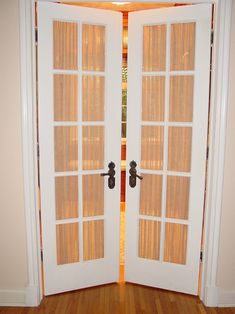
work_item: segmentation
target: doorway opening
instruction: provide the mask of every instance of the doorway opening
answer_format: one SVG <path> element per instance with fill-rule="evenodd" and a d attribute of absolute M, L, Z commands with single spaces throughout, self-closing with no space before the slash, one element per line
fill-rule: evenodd
<path fill-rule="evenodd" d="M 99 9 L 109 9 L 117 11 L 122 12 L 123 16 L 123 46 L 122 55 L 123 59 L 122 66 L 122 126 L 121 157 L 121 191 L 120 214 L 120 277 L 119 281 L 122 282 L 124 281 L 124 274 L 125 252 L 125 223 L 126 197 L 125 193 L 126 187 L 126 176 L 128 176 L 128 173 L 126 173 L 126 166 L 128 170 L 128 165 L 126 165 L 126 140 L 127 106 L 127 80 L 128 58 L 127 52 L 128 48 L 128 13 L 134 11 L 139 10 L 143 10 L 157 8 L 179 6 L 185 5 L 183 4 L 158 4 L 150 3 L 152 4 L 142 3 L 135 3 L 119 5 L 111 3 L 76 3 L 78 6 L 82 6 L 95 7 Z M 74 5 L 75 3 L 69 3 Z"/>

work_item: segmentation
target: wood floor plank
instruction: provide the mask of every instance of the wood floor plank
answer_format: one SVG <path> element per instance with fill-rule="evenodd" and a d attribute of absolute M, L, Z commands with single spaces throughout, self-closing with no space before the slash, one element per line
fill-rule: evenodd
<path fill-rule="evenodd" d="M 44 297 L 39 307 L 35 308 L 31 307 L 0 307 L 0 314 L 235 314 L 235 308 L 207 308 L 201 303 L 198 297 L 168 291 L 134 284 L 121 282 L 97 287 L 69 292 L 52 296 Z"/>

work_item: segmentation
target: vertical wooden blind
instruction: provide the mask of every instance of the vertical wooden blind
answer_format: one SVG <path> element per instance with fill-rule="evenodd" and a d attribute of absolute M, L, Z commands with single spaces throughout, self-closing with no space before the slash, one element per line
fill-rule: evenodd
<path fill-rule="evenodd" d="M 56 212 L 56 219 L 58 220 L 72 218 L 77 218 L 78 216 L 78 176 L 63 176 L 59 177 L 55 177 L 55 190 Z"/>
<path fill-rule="evenodd" d="M 144 220 L 146 219 L 140 219 L 139 222 L 139 257 L 150 259 L 159 260 L 160 240 L 160 233 L 161 223 L 158 221 Z"/>
<path fill-rule="evenodd" d="M 163 76 L 143 76 L 142 87 L 142 120 L 145 121 L 164 121 L 165 98 L 165 77 Z"/>
<path fill-rule="evenodd" d="M 77 121 L 78 119 L 78 79 L 77 75 L 65 74 L 67 75 L 61 74 L 54 74 L 54 121 Z"/>
<path fill-rule="evenodd" d="M 189 212 L 188 211 L 189 205 L 190 177 L 178 176 L 167 176 L 167 182 L 166 213 L 166 217 L 168 218 L 183 219 L 188 219 Z"/>
<path fill-rule="evenodd" d="M 144 26 L 143 29 L 143 71 L 147 72 L 152 71 L 164 71 L 166 67 L 166 25 L 155 25 L 153 26 Z"/>
<path fill-rule="evenodd" d="M 54 63 L 54 69 L 74 70 L 78 70 L 78 27 L 77 23 L 66 22 L 60 21 L 53 21 L 53 43 L 54 59 L 53 57 Z"/>
<path fill-rule="evenodd" d="M 165 233 L 164 254 L 164 261 L 167 262 L 181 264 L 186 264 L 186 258 L 187 240 L 188 226 L 186 225 L 175 223 L 166 223 L 165 226 Z"/>
<path fill-rule="evenodd" d="M 69 171 L 78 170 L 78 127 L 76 126 L 55 126 L 54 129 L 54 135 L 55 167 L 55 171 L 61 172 L 62 171 Z"/>
<path fill-rule="evenodd" d="M 82 117 L 83 121 L 104 121 L 104 117 L 105 85 L 105 78 L 102 76 L 84 75 L 82 79 L 82 112 L 83 116 Z"/>
<path fill-rule="evenodd" d="M 83 258 L 86 262 L 86 260 L 90 260 L 102 258 L 104 257 L 104 220 L 95 220 L 91 221 L 87 221 L 83 222 Z"/>
<path fill-rule="evenodd" d="M 161 126 L 142 126 L 141 145 L 141 168 L 146 169 L 162 169 L 163 165 L 163 152 L 164 132 L 164 128 Z"/>
<path fill-rule="evenodd" d="M 83 126 L 83 130 L 82 132 L 83 136 L 82 141 L 83 141 L 82 146 L 83 169 L 89 170 L 96 169 L 100 169 L 104 168 L 104 127 L 102 126 Z"/>
<path fill-rule="evenodd" d="M 142 215 L 157 216 L 161 216 L 162 204 L 162 176 L 160 175 L 147 174 L 143 174 L 141 175 L 145 178 L 144 179 L 141 183 L 140 200 L 140 214 Z"/>
<path fill-rule="evenodd" d="M 195 44 L 196 26 L 196 22 L 190 23 L 179 23 L 171 25 L 171 42 L 170 51 L 171 49 L 170 58 L 170 70 L 194 70 L 195 60 Z"/>
<path fill-rule="evenodd" d="M 65 223 L 67 224 L 62 224 L 56 225 L 56 229 L 57 251 L 57 264 L 59 265 L 63 264 L 79 262 L 79 252 L 78 231 L 78 223 Z"/>
<path fill-rule="evenodd" d="M 190 127 L 169 127 L 168 132 L 168 170 L 182 172 L 190 172 L 191 168 L 191 157 L 192 135 L 192 128 Z"/>
<path fill-rule="evenodd" d="M 105 71 L 105 27 L 103 26 L 85 24 L 83 25 L 82 26 L 82 67 L 84 71 Z"/>
<path fill-rule="evenodd" d="M 170 76 L 170 100 L 169 117 L 169 121 L 180 122 L 192 122 L 193 118 L 193 100 L 194 80 L 194 76 L 190 75 L 181 75 L 177 76 Z"/>
<path fill-rule="evenodd" d="M 83 215 L 84 217 L 99 216 L 104 214 L 104 177 L 102 177 L 98 174 L 93 174 L 91 175 L 83 175 Z"/>

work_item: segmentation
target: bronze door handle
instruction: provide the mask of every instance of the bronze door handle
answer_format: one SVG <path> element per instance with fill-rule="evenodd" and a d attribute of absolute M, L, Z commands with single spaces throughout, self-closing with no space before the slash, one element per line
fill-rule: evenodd
<path fill-rule="evenodd" d="M 109 176 L 108 181 L 108 186 L 111 190 L 112 189 L 115 187 L 115 172 L 114 167 L 115 169 L 115 163 L 113 162 L 111 162 L 108 164 L 109 170 L 107 173 L 102 173 L 99 175 L 104 176 Z"/>
<path fill-rule="evenodd" d="M 137 164 L 133 159 L 130 163 L 130 167 L 129 174 L 130 172 L 129 180 L 129 184 L 131 188 L 134 188 L 136 185 L 136 178 L 140 179 L 141 181 L 143 178 L 143 177 L 137 174 L 137 170 L 136 169 Z"/>

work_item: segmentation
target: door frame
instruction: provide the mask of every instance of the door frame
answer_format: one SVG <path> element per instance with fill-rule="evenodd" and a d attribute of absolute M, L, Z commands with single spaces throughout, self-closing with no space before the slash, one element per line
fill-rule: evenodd
<path fill-rule="evenodd" d="M 223 191 L 224 162 L 227 118 L 229 74 L 229 59 L 231 16 L 232 0 L 185 0 L 183 1 L 173 1 L 180 3 L 211 3 L 215 5 L 214 16 L 214 37 L 212 67 L 210 125 L 209 134 L 210 150 L 208 162 L 207 189 L 205 204 L 204 237 L 204 244 L 201 281 L 200 298 L 206 306 L 219 306 L 219 291 L 217 285 L 217 274 L 221 212 Z M 36 68 L 35 45 L 35 19 L 34 0 L 20 0 L 19 4 L 20 26 L 20 64 L 22 127 L 22 140 L 24 184 L 25 215 L 27 255 L 27 268 L 28 280 L 25 292 L 25 306 L 38 306 L 43 298 L 41 274 L 41 266 L 39 208 L 37 156 L 37 134 L 36 123 L 37 119 L 36 104 Z M 152 2 L 172 2 L 170 0 Z M 149 0 L 143 0 L 137 2 L 149 2 Z M 53 2 L 59 2 L 55 0 L 47 0 Z"/>

